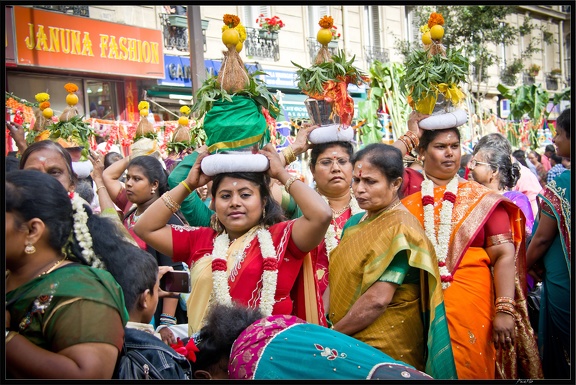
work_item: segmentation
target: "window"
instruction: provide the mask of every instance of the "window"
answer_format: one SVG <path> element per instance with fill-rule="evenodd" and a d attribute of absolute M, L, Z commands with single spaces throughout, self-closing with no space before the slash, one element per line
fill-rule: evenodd
<path fill-rule="evenodd" d="M 86 81 L 86 92 L 88 103 L 89 112 L 88 116 L 99 119 L 111 120 L 115 120 L 118 115 L 117 99 L 115 83 L 108 81 Z"/>
<path fill-rule="evenodd" d="M 320 27 L 318 23 L 323 16 L 330 16 L 330 6 L 308 6 L 309 21 L 308 19 L 309 25 L 309 32 L 310 36 L 315 38 L 318 31 Z"/>
<path fill-rule="evenodd" d="M 406 27 L 407 31 L 406 36 L 408 37 L 408 41 L 411 43 L 415 42 L 418 43 L 420 42 L 420 34 L 419 27 L 417 23 L 415 12 L 415 7 L 410 7 L 406 6 Z"/>
<path fill-rule="evenodd" d="M 270 17 L 271 13 L 270 6 L 244 6 L 244 21 L 241 20 L 242 24 L 247 27 L 259 28 L 259 24 L 257 20 L 262 13 L 266 17 Z"/>
<path fill-rule="evenodd" d="M 380 34 L 381 32 L 380 22 L 380 18 L 378 6 L 364 6 L 364 32 L 367 39 L 367 45 L 374 47 L 382 47 Z"/>

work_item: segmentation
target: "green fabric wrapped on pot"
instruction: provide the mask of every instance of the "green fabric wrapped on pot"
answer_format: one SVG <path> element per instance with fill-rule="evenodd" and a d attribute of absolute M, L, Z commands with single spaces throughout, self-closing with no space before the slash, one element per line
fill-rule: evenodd
<path fill-rule="evenodd" d="M 257 144 L 260 148 L 270 141 L 270 133 L 264 116 L 261 111 L 260 107 L 251 99 L 244 96 L 237 95 L 232 97 L 232 102 L 226 101 L 215 101 L 212 108 L 206 114 L 204 118 L 203 128 L 207 136 L 206 144 L 210 153 L 234 150 L 245 149 Z"/>

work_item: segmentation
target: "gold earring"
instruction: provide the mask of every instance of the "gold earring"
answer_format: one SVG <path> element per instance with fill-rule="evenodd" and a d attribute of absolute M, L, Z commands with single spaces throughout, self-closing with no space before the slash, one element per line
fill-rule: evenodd
<path fill-rule="evenodd" d="M 32 254 L 36 252 L 36 248 L 34 247 L 32 243 L 28 243 L 25 248 L 24 251 L 26 254 Z"/>
<path fill-rule="evenodd" d="M 266 216 L 266 211 L 265 206 L 263 209 L 262 218 L 265 218 Z"/>
<path fill-rule="evenodd" d="M 155 189 L 154 188 L 151 190 L 151 194 L 154 194 L 155 193 Z"/>
<path fill-rule="evenodd" d="M 220 234 L 223 230 L 223 228 L 220 221 L 218 219 L 216 215 L 217 214 L 212 214 L 211 218 L 210 219 L 210 227 L 215 231 Z"/>

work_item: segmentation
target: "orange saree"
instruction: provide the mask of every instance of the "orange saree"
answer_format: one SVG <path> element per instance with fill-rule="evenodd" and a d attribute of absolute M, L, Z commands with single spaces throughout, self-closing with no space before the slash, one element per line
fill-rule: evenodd
<path fill-rule="evenodd" d="M 459 182 L 457 197 L 452 216 L 453 229 L 450 238 L 446 264 L 453 277 L 452 283 L 444 292 L 444 301 L 455 362 L 459 379 L 495 379 L 542 378 L 542 370 L 533 331 L 530 325 L 526 306 L 525 230 L 524 226 L 525 220 L 519 208 L 506 198 L 474 182 Z M 508 214 L 513 241 L 516 252 L 515 300 L 517 313 L 516 326 L 517 339 L 514 347 L 508 351 L 496 350 L 492 341 L 492 321 L 495 315 L 494 302 L 495 298 L 494 285 L 489 256 L 483 247 L 471 247 L 472 242 L 484 226 L 498 205 L 502 205 Z M 421 191 L 403 199 L 403 204 L 423 223 L 424 219 Z M 435 202 L 441 202 L 446 187 L 436 187 L 434 191 Z M 435 219 L 438 226 L 439 211 L 442 205 L 435 205 Z"/>

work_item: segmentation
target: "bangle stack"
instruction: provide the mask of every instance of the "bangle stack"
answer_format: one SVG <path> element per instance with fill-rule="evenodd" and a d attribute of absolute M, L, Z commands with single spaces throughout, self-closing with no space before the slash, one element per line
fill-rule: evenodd
<path fill-rule="evenodd" d="M 162 313 L 160 317 L 160 325 L 170 326 L 175 325 L 176 325 L 176 317 L 165 313 Z"/>
<path fill-rule="evenodd" d="M 290 177 L 286 182 L 284 186 L 285 186 L 285 191 L 289 193 L 290 186 L 296 181 L 300 179 L 298 177 L 294 175 L 295 176 Z"/>
<path fill-rule="evenodd" d="M 171 210 L 172 213 L 176 213 L 180 208 L 180 204 L 176 203 L 168 192 L 165 192 L 161 197 L 165 204 L 167 208 Z"/>
<path fill-rule="evenodd" d="M 413 150 L 418 148 L 419 144 L 419 139 L 416 134 L 411 131 L 407 131 L 405 134 L 398 138 L 406 147 L 407 149 L 407 154 L 410 154 Z"/>
<path fill-rule="evenodd" d="M 286 164 L 286 166 L 290 164 L 296 160 L 296 156 L 291 145 L 289 145 L 282 150 L 282 153 L 284 157 Z"/>
<path fill-rule="evenodd" d="M 192 191 L 188 184 L 184 181 L 181 181 L 180 184 L 185 187 L 188 192 L 191 193 L 192 193 Z"/>
<path fill-rule="evenodd" d="M 516 306 L 516 302 L 512 298 L 508 297 L 499 297 L 496 299 L 495 312 L 498 313 L 503 313 L 508 314 L 515 318 L 517 314 L 515 307 Z"/>

